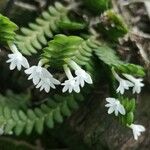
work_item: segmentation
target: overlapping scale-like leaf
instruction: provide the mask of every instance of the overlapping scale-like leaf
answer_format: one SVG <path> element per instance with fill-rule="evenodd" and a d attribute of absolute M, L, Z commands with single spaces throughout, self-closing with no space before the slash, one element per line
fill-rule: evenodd
<path fill-rule="evenodd" d="M 14 41 L 15 36 L 15 32 L 17 29 L 18 28 L 16 24 L 11 21 L 6 17 L 0 14 L 0 43 L 2 44 L 6 44 L 8 42 Z"/>
<path fill-rule="evenodd" d="M 37 49 L 38 50 L 42 49 L 43 45 L 46 45 L 47 43 L 47 38 L 49 38 L 53 37 L 53 34 L 58 32 L 59 30 L 59 22 L 62 20 L 68 20 L 67 13 L 68 13 L 68 9 L 67 9 L 61 4 L 57 2 L 56 1 L 55 6 L 50 6 L 47 11 L 45 11 L 40 15 L 42 16 L 38 17 L 34 23 L 29 23 L 29 27 L 27 28 L 22 27 L 20 30 L 21 30 L 21 34 L 17 35 L 16 38 L 16 43 L 18 47 L 21 52 L 27 55 L 31 55 L 33 53 L 37 53 Z"/>
<path fill-rule="evenodd" d="M 111 48 L 105 45 L 101 45 L 103 46 L 98 46 L 95 50 L 94 48 L 95 53 L 102 62 L 110 66 L 110 67 L 114 67 L 116 71 L 120 72 L 121 73 L 125 73 L 130 74 L 136 76 L 142 77 L 145 76 L 145 72 L 143 67 L 135 64 L 127 63 L 124 62 L 120 60 L 120 59 L 117 55 L 115 51 Z"/>
<path fill-rule="evenodd" d="M 79 104 L 79 102 L 83 100 L 83 98 L 81 95 L 75 96 L 77 95 L 61 96 L 57 95 L 53 96 L 53 98 L 47 100 L 47 103 L 45 103 L 38 107 L 33 109 L 28 108 L 27 106 L 27 102 L 29 99 L 26 94 L 22 95 L 18 95 L 10 94 L 5 97 L 1 95 L 0 96 L 0 123 L 4 128 L 4 134 L 9 134 L 12 132 L 16 134 L 16 135 L 20 135 L 23 131 L 27 134 L 30 134 L 34 129 L 37 133 L 41 134 L 43 132 L 44 126 L 45 125 L 46 125 L 50 128 L 54 127 L 55 123 L 62 123 L 64 119 L 64 117 L 69 117 L 74 110 L 78 108 Z M 19 105 L 15 105 L 19 101 Z"/>

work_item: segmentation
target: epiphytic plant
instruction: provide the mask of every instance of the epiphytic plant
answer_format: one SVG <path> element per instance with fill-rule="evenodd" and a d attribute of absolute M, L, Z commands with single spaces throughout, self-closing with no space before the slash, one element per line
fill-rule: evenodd
<path fill-rule="evenodd" d="M 109 80 L 110 92 L 113 95 L 105 100 L 108 102 L 105 107 L 108 107 L 108 114 L 114 114 L 118 119 L 120 123 L 132 129 L 136 141 L 141 132 L 146 131 L 143 126 L 134 124 L 134 114 L 136 102 L 134 98 L 129 98 L 125 95 L 125 91 L 131 88 L 133 94 L 141 92 L 141 88 L 145 85 L 142 82 L 145 73 L 143 67 L 130 63 L 126 63 L 120 59 L 115 50 L 115 43 L 128 32 L 128 29 L 121 17 L 112 10 L 108 10 L 111 6 L 110 1 L 102 1 L 99 9 L 94 9 L 95 5 L 91 6 L 90 13 L 93 9 L 100 12 L 101 18 L 93 27 L 91 22 L 79 21 L 69 15 L 73 9 L 70 5 L 66 6 L 57 2 L 54 6 L 50 6 L 47 11 L 43 12 L 40 17 L 36 18 L 34 23 L 29 23 L 29 26 L 25 28 L 20 28 L 20 32 L 15 36 L 15 31 L 18 27 L 4 16 L 0 15 L 0 43 L 7 47 L 7 44 L 12 52 L 13 53 L 8 55 L 9 59 L 6 63 L 10 63 L 10 70 L 14 70 L 16 68 L 20 71 L 22 67 L 26 68 L 25 73 L 29 76 L 27 80 L 31 80 L 36 88 L 40 88 L 40 91 L 44 90 L 46 93 L 50 93 L 52 89 L 58 89 L 51 97 L 44 99 L 44 102 L 34 109 L 28 108 L 27 103 L 32 95 L 28 94 L 17 95 L 10 93 L 5 96 L 0 95 L 0 123 L 3 134 L 10 134 L 14 133 L 18 135 L 25 131 L 26 134 L 30 134 L 34 128 L 38 133 L 42 133 L 45 125 L 53 129 L 55 122 L 62 123 L 64 117 L 70 116 L 74 109 L 77 109 L 80 101 L 83 101 L 88 94 L 92 94 L 91 90 L 86 89 L 94 89 L 96 81 L 98 83 L 100 79 L 100 73 L 105 72 Z M 34 65 L 30 62 L 22 55 L 27 55 L 28 58 L 33 57 L 36 52 L 38 56 L 38 65 Z M 94 30 L 103 35 L 103 39 L 93 32 Z M 86 1 L 86 7 L 92 2 L 90 0 Z M 23 101 L 23 103 L 18 103 L 18 101 Z M 84 1 L 81 5 L 85 5 Z"/>

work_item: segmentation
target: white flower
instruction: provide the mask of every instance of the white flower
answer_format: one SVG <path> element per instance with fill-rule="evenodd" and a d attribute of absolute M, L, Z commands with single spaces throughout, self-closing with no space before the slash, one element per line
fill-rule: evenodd
<path fill-rule="evenodd" d="M 17 68 L 20 72 L 22 66 L 25 68 L 29 68 L 29 64 L 27 60 L 17 49 L 15 45 L 13 45 L 10 47 L 14 50 L 13 54 L 9 54 L 8 56 L 10 58 L 5 62 L 10 63 L 10 70 L 14 70 L 17 66 Z"/>
<path fill-rule="evenodd" d="M 79 85 L 81 85 L 81 87 L 84 87 L 85 83 L 85 82 L 89 84 L 92 84 L 93 83 L 90 75 L 87 73 L 82 69 L 79 69 L 75 71 L 76 76 L 77 75 L 76 79 Z"/>
<path fill-rule="evenodd" d="M 86 72 L 78 65 L 73 61 L 69 61 L 69 64 L 75 71 L 76 76 L 77 74 L 76 79 L 79 85 L 81 85 L 81 87 L 84 87 L 85 83 L 85 82 L 89 84 L 92 84 L 93 83 L 90 75 Z"/>
<path fill-rule="evenodd" d="M 116 117 L 117 116 L 118 116 L 119 113 L 123 115 L 125 115 L 125 110 L 124 106 L 120 103 L 120 101 L 114 98 L 106 98 L 106 101 L 109 103 L 104 106 L 110 108 L 108 110 L 108 114 L 112 114 L 114 112 Z"/>
<path fill-rule="evenodd" d="M 80 88 L 78 83 L 75 76 L 75 78 L 74 78 L 71 73 L 70 69 L 65 65 L 64 66 L 64 70 L 66 74 L 67 78 L 68 76 L 68 81 L 67 79 L 64 83 L 60 84 L 64 86 L 62 92 L 70 91 L 68 92 L 71 93 L 72 91 L 76 91 L 74 92 L 79 93 L 80 92 Z"/>
<path fill-rule="evenodd" d="M 145 131 L 145 127 L 141 125 L 131 124 L 129 127 L 132 129 L 135 141 L 136 140 L 138 140 L 138 137 L 142 134 L 140 133 Z"/>
<path fill-rule="evenodd" d="M 44 90 L 43 89 L 48 93 L 50 91 L 50 87 L 54 89 L 55 89 L 55 85 L 61 84 L 60 83 L 60 82 L 54 78 L 53 78 L 52 74 L 46 69 L 47 68 L 41 67 L 41 62 L 39 62 L 38 66 L 33 66 L 29 68 L 26 71 L 25 69 L 25 73 L 31 75 L 28 78 L 28 80 L 31 80 L 31 78 L 35 86 L 36 85 L 37 85 L 36 88 L 40 88 L 40 90 Z"/>
<path fill-rule="evenodd" d="M 138 79 L 133 77 L 132 75 L 127 74 L 123 74 L 124 76 L 134 84 L 133 90 L 133 94 L 135 93 L 139 93 L 138 94 L 141 92 L 141 87 L 142 87 L 145 85 L 142 83 L 143 79 L 139 78 Z"/>
<path fill-rule="evenodd" d="M 116 91 L 117 91 L 117 93 L 121 92 L 119 93 L 124 94 L 125 90 L 128 90 L 129 88 L 134 86 L 135 85 L 131 82 L 127 80 L 123 79 L 114 71 L 113 70 L 113 74 L 116 79 L 119 83 L 119 86 Z"/>
<path fill-rule="evenodd" d="M 125 94 L 124 93 L 124 91 L 130 89 L 128 88 L 133 86 L 133 84 L 132 83 L 126 80 L 122 79 L 119 83 L 119 86 L 116 91 L 117 91 L 117 93 Z"/>
<path fill-rule="evenodd" d="M 63 83 L 61 84 L 64 85 L 64 86 L 62 91 L 65 92 L 68 90 L 70 94 L 73 90 L 74 91 L 77 93 L 81 92 L 80 91 L 79 85 L 77 83 L 75 78 L 72 78 L 67 80 Z"/>
<path fill-rule="evenodd" d="M 55 85 L 59 85 L 60 83 L 60 82 L 52 77 L 48 78 L 42 78 L 40 82 L 37 84 L 36 88 L 40 88 L 40 91 L 44 90 L 43 89 L 48 93 L 50 91 L 50 87 L 54 89 L 56 88 Z"/>
<path fill-rule="evenodd" d="M 28 80 L 31 80 L 32 78 L 32 80 L 35 86 L 36 85 L 39 83 L 39 82 L 41 78 L 45 73 L 46 75 L 48 71 L 44 70 L 45 69 L 40 66 L 33 66 L 31 67 L 26 70 L 25 71 L 26 74 L 30 74 L 30 77 L 29 75 Z"/>

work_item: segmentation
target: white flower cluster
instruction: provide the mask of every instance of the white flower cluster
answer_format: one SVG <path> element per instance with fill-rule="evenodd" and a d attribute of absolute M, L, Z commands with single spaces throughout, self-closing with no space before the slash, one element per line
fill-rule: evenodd
<path fill-rule="evenodd" d="M 135 78 L 131 75 L 127 74 L 122 74 L 126 79 L 121 78 L 114 70 L 113 73 L 113 74 L 116 79 L 119 83 L 119 86 L 116 91 L 118 93 L 124 94 L 125 90 L 127 90 L 131 87 L 133 87 L 133 94 L 135 93 L 139 94 L 141 92 L 141 88 L 145 85 L 142 83 L 143 79 L 139 78 Z"/>
<path fill-rule="evenodd" d="M 132 129 L 134 138 L 136 140 L 138 140 L 138 137 L 142 134 L 140 133 L 145 131 L 145 127 L 141 125 L 133 124 L 132 124 L 128 127 Z"/>
<path fill-rule="evenodd" d="M 40 91 L 44 90 L 48 93 L 50 90 L 50 88 L 56 89 L 55 85 L 60 85 L 60 84 L 64 86 L 62 91 L 64 92 L 69 91 L 70 94 L 73 90 L 74 91 L 78 93 L 80 92 L 80 86 L 83 87 L 84 87 L 85 83 L 92 84 L 92 80 L 90 75 L 86 72 L 78 65 L 73 61 L 69 61 L 68 63 L 75 72 L 76 77 L 73 77 L 71 73 L 71 71 L 67 65 L 64 66 L 64 70 L 68 79 L 61 84 L 58 80 L 53 77 L 53 75 L 45 68 L 41 66 L 43 65 L 41 61 L 39 63 L 37 66 L 32 66 L 30 67 L 28 62 L 26 58 L 18 51 L 16 46 L 13 44 L 14 45 L 9 45 L 13 53 L 8 55 L 9 59 L 8 61 L 7 59 L 7 63 L 10 63 L 10 70 L 14 70 L 16 68 L 20 71 L 22 66 L 23 67 L 26 68 L 25 72 L 28 76 L 29 74 L 28 80 L 32 80 L 34 85 L 37 87 L 35 88 L 40 88 Z"/>
<path fill-rule="evenodd" d="M 10 70 L 14 70 L 17 66 L 17 68 L 20 72 L 22 66 L 25 68 L 29 68 L 29 64 L 26 58 L 18 51 L 16 46 L 14 45 L 10 45 L 10 47 L 13 52 L 13 54 L 9 54 L 9 56 L 8 54 L 9 60 L 7 60 L 7 63 L 10 63 Z"/>
<path fill-rule="evenodd" d="M 25 73 L 29 75 L 28 80 L 31 80 L 32 78 L 33 84 L 37 87 L 35 88 L 40 88 L 40 91 L 44 90 L 48 93 L 50 91 L 50 87 L 51 88 L 55 89 L 56 88 L 55 85 L 59 85 L 61 83 L 58 80 L 53 77 L 53 76 L 46 68 L 42 67 L 42 63 L 40 61 L 38 65 L 39 66 L 33 66 L 25 70 Z"/>
<path fill-rule="evenodd" d="M 67 65 L 64 65 L 64 70 L 68 79 L 69 80 L 66 80 L 63 84 L 62 82 L 63 87 L 64 85 L 63 92 L 66 92 L 68 90 L 70 94 L 73 90 L 74 91 L 78 93 L 80 92 L 80 86 L 83 87 L 84 87 L 85 83 L 85 82 L 89 84 L 92 84 L 93 83 L 90 75 L 81 68 L 73 61 L 69 61 L 68 63 L 72 69 L 74 69 L 76 77 L 73 77 L 73 76 L 70 69 Z"/>
<path fill-rule="evenodd" d="M 114 112 L 116 117 L 117 115 L 118 117 L 119 112 L 121 115 L 125 115 L 126 114 L 124 106 L 120 103 L 120 101 L 114 98 L 106 98 L 106 101 L 109 103 L 104 106 L 110 108 L 108 110 L 108 114 L 112 114 Z"/>
<path fill-rule="evenodd" d="M 115 78 L 119 83 L 119 85 L 117 89 L 116 90 L 117 93 L 124 94 L 125 90 L 129 90 L 129 88 L 133 88 L 132 92 L 134 93 L 132 94 L 137 93 L 139 94 L 141 92 L 141 88 L 145 85 L 142 83 L 143 79 L 139 78 L 140 79 L 135 78 L 131 75 L 127 74 L 122 74 L 126 79 L 121 78 L 114 70 L 112 71 Z M 118 116 L 120 112 L 121 115 L 125 115 L 126 113 L 124 106 L 122 105 L 118 99 L 112 98 L 106 98 L 107 103 L 108 102 L 105 106 L 106 107 L 108 107 L 108 114 L 116 113 L 115 114 L 115 116 Z M 128 127 L 132 129 L 135 141 L 136 140 L 138 140 L 138 137 L 142 134 L 140 133 L 145 131 L 145 127 L 141 125 L 131 124 L 132 125 L 127 125 Z"/>
<path fill-rule="evenodd" d="M 29 74 L 28 80 L 32 80 L 33 84 L 37 87 L 35 88 L 40 88 L 40 91 L 44 90 L 48 93 L 50 90 L 50 88 L 56 89 L 56 85 L 60 85 L 60 83 L 63 87 L 62 92 L 66 92 L 67 90 L 70 94 L 73 90 L 74 91 L 79 94 L 81 86 L 82 87 L 84 87 L 85 83 L 91 84 L 93 83 L 90 75 L 86 72 L 78 65 L 73 61 L 72 60 L 68 62 L 67 61 L 67 65 L 63 65 L 64 69 L 66 75 L 68 79 L 64 81 L 65 82 L 61 84 L 57 79 L 56 80 L 53 76 L 46 68 L 42 67 L 42 62 L 40 61 L 37 66 L 32 66 L 30 67 L 28 62 L 26 58 L 18 51 L 16 46 L 14 45 L 9 45 L 13 53 L 8 55 L 9 59 L 8 61 L 7 59 L 7 63 L 10 63 L 10 70 L 14 70 L 16 68 L 20 71 L 22 67 L 26 68 L 25 72 L 28 76 Z M 133 93 L 139 93 L 141 92 L 141 88 L 145 85 L 142 83 L 143 79 L 137 79 L 132 76 L 128 74 L 122 74 L 126 79 L 121 78 L 114 70 L 113 74 L 116 79 L 119 83 L 119 86 L 116 91 L 118 93 L 124 94 L 125 90 L 127 90 L 131 87 L 133 87 Z M 112 98 L 105 98 L 108 103 L 104 106 L 108 108 L 108 114 L 114 113 L 117 117 L 119 114 L 124 115 L 127 113 L 124 107 L 120 102 L 118 99 Z M 127 126 L 133 130 L 134 139 L 137 140 L 141 133 L 145 131 L 145 128 L 141 125 L 132 124 Z M 73 69 L 75 73 L 75 77 L 71 74 L 71 69 Z M 3 131 L 1 127 L 0 130 L 1 134 L 3 134 Z"/>
<path fill-rule="evenodd" d="M 106 98 L 107 103 L 108 101 L 108 103 L 104 106 L 109 108 L 108 110 L 108 114 L 109 114 L 115 113 L 115 116 L 118 116 L 120 112 L 121 115 L 125 115 L 126 113 L 124 106 L 122 105 L 118 99 L 112 98 Z M 128 127 L 132 129 L 134 138 L 136 140 L 138 140 L 138 137 L 142 134 L 140 133 L 145 131 L 145 127 L 141 125 L 133 124 L 129 125 L 127 125 Z"/>

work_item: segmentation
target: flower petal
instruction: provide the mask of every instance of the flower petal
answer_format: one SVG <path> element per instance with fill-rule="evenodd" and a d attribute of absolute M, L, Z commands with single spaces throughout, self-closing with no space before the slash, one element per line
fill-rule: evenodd
<path fill-rule="evenodd" d="M 108 114 L 112 114 L 114 111 L 114 110 L 111 106 L 108 110 Z"/>
<path fill-rule="evenodd" d="M 10 65 L 10 70 L 14 70 L 16 66 L 16 64 L 12 62 Z"/>

